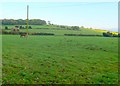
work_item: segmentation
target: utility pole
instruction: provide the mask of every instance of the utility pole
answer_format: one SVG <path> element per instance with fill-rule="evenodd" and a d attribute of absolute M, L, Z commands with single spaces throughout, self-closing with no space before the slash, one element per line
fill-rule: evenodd
<path fill-rule="evenodd" d="M 26 26 L 27 37 L 28 35 L 28 22 L 29 10 L 29 5 L 27 5 L 27 17 L 26 24 L 27 28 Z"/>

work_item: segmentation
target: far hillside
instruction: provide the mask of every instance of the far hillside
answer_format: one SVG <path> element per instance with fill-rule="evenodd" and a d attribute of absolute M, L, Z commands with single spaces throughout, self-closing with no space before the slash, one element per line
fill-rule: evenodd
<path fill-rule="evenodd" d="M 71 26 L 59 25 L 51 24 L 51 23 L 49 20 L 48 23 L 44 20 L 38 19 L 30 19 L 29 22 L 29 28 L 28 26 L 29 31 L 28 29 L 29 34 L 36 33 L 51 33 L 57 35 L 72 34 L 76 34 L 91 35 L 102 35 L 103 33 L 102 31 L 96 30 L 93 28 L 86 28 L 83 26 Z M 4 31 L 11 32 L 12 29 L 17 27 L 18 29 L 19 27 L 19 31 L 22 32 L 26 32 L 26 20 L 20 19 L 16 20 L 12 19 L 3 19 L 2 22 L 2 28 Z M 108 31 L 103 31 L 106 32 Z"/>

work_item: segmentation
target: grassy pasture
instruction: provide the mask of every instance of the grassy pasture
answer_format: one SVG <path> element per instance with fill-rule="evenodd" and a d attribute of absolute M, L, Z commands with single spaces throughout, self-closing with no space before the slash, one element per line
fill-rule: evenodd
<path fill-rule="evenodd" d="M 2 75 L 3 77 L 3 84 L 51 84 L 55 83 L 66 84 L 76 84 L 74 83 L 81 84 L 87 84 L 91 83 L 98 84 L 102 83 L 105 84 L 112 84 L 117 83 L 118 77 L 118 40 L 117 38 L 101 37 L 84 37 L 54 36 L 30 36 L 27 38 L 21 38 L 17 35 L 3 35 L 2 48 L 3 73 Z"/>
<path fill-rule="evenodd" d="M 31 25 L 33 29 L 29 29 L 29 33 L 37 32 L 46 33 L 52 33 L 56 35 L 60 35 L 69 34 L 88 34 L 92 35 L 90 34 L 95 35 L 102 35 L 102 32 L 99 32 L 95 30 L 84 28 L 85 29 L 81 28 L 81 30 L 70 30 L 62 29 L 53 25 Z M 9 29 L 13 28 L 14 27 L 16 26 L 14 25 L 6 25 Z M 20 29 L 20 32 L 26 32 L 26 29 Z M 5 26 L 4 24 L 2 28 L 3 28 L 4 30 Z M 7 30 L 7 31 L 11 31 L 12 30 Z M 26 25 L 21 25 L 24 26 Z"/>
<path fill-rule="evenodd" d="M 72 30 L 58 30 L 44 29 L 31 29 L 30 28 L 29 33 L 37 32 L 46 33 L 55 33 L 53 34 L 58 35 L 71 34 L 91 34 L 98 35 L 102 35 L 102 33 L 93 31 L 94 30 L 84 29 L 80 30 L 82 31 Z M 24 29 L 19 31 L 24 32 L 27 30 Z"/>

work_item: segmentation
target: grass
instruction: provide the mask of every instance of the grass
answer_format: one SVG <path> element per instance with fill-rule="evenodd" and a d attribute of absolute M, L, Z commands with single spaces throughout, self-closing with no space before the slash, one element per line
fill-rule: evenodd
<path fill-rule="evenodd" d="M 3 42 L 2 40 L 3 47 L 3 51 L 2 55 L 3 57 L 2 61 L 3 65 L 3 84 L 56 84 L 54 83 L 61 84 L 116 84 L 118 80 L 118 40 L 117 38 L 101 37 L 84 37 L 54 36 L 30 36 L 27 38 L 21 38 L 17 35 L 3 35 Z"/>
<path fill-rule="evenodd" d="M 85 28 L 81 28 L 80 30 L 68 30 L 58 27 L 57 27 L 53 25 L 31 25 L 33 29 L 29 29 L 29 33 L 37 32 L 46 33 L 52 33 L 56 35 L 60 35 L 69 34 L 84 34 L 97 35 L 102 35 L 102 32 L 99 31 L 99 32 L 96 30 L 89 29 Z M 9 29 L 15 27 L 15 25 L 5 25 L 8 26 Z M 26 32 L 26 29 L 20 29 L 20 32 Z M 5 26 L 4 24 L 2 28 L 3 28 L 4 30 Z M 6 31 L 10 31 L 12 30 L 8 30 Z"/>
<path fill-rule="evenodd" d="M 93 30 L 86 29 L 78 30 L 58 30 L 44 29 L 30 29 L 29 31 L 30 33 L 35 32 L 48 33 L 55 33 L 53 34 L 58 35 L 71 34 L 91 34 L 98 35 L 102 35 L 102 33 L 93 31 Z M 25 32 L 27 30 L 23 29 L 25 30 L 21 30 L 21 32 Z"/>
<path fill-rule="evenodd" d="M 0 85 L 2 85 L 2 64 L 1 66 L 2 62 L 2 35 L 0 35 L 0 42 L 1 40 L 0 45 Z"/>

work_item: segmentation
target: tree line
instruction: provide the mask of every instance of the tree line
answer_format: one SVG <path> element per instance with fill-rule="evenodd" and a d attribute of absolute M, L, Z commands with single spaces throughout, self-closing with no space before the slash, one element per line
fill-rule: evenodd
<path fill-rule="evenodd" d="M 25 20 L 21 19 L 13 20 L 15 19 L 2 19 L 2 25 L 26 25 L 26 18 Z M 46 25 L 47 24 L 45 20 L 37 19 L 30 19 L 28 23 L 30 24 L 28 25 Z"/>

